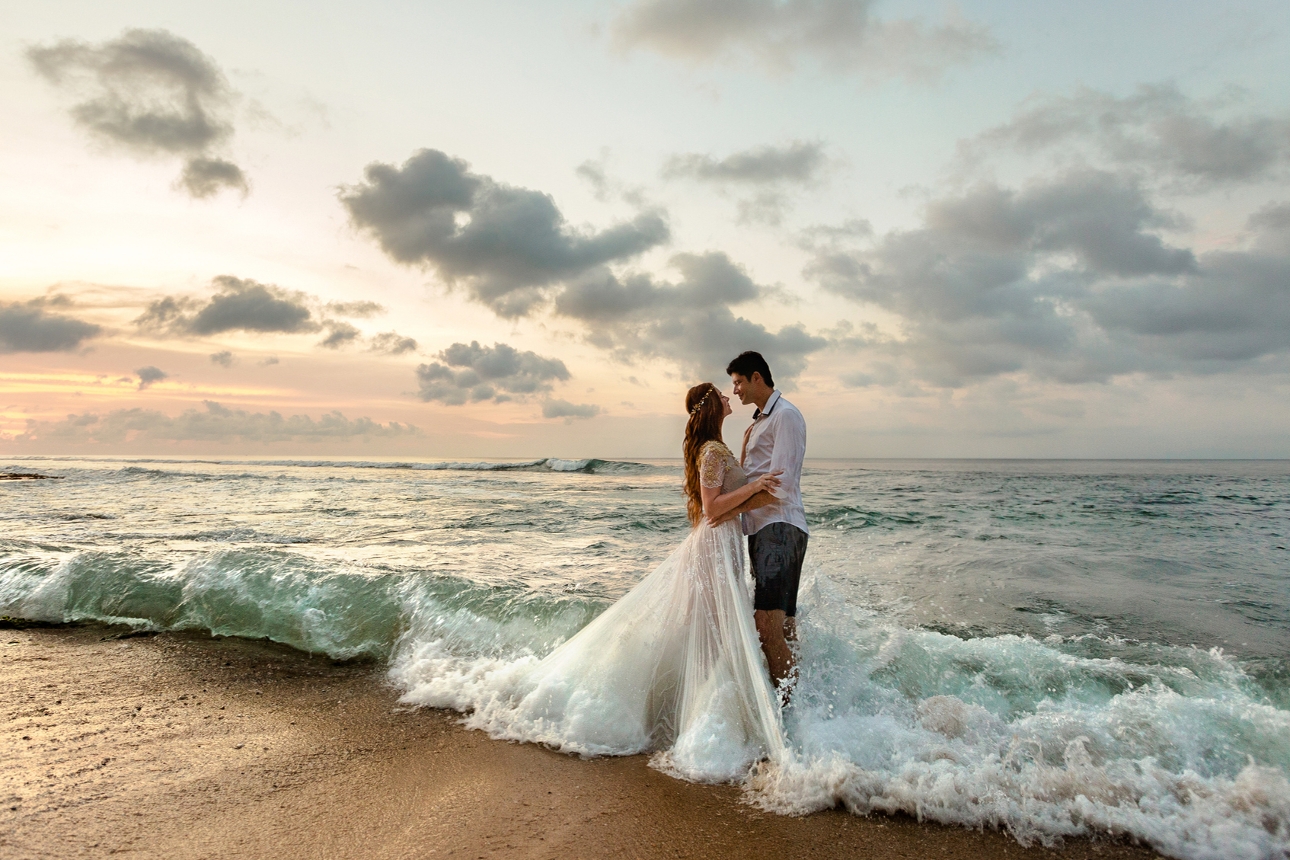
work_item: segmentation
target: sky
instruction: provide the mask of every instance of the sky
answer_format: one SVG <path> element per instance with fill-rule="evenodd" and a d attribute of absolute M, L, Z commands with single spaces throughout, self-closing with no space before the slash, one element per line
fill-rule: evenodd
<path fill-rule="evenodd" d="M 678 456 L 688 386 L 709 380 L 729 391 L 726 363 L 745 348 L 763 352 L 778 386 L 806 415 L 810 457 L 1290 457 L 1290 6 L 1282 2 L 1022 3 L 889 0 L 623 0 L 619 2 L 111 2 L 44 0 L 0 7 L 0 344 L 0 454 L 81 454 L 474 458 Z M 736 439 L 752 412 L 737 405 L 725 434 Z"/>

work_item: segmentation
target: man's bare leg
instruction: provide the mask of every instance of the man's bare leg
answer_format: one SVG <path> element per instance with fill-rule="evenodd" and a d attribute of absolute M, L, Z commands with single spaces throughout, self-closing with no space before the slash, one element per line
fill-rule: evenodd
<path fill-rule="evenodd" d="M 772 681 L 776 686 L 791 673 L 795 660 L 785 638 L 786 620 L 784 610 L 755 610 L 754 618 L 763 650 L 767 658 Z"/>

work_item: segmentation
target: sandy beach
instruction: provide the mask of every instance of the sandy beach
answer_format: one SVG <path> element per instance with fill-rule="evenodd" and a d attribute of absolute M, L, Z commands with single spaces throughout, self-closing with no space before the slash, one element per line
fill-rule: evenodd
<path fill-rule="evenodd" d="M 0 760 L 0 857 L 8 858 L 120 856 L 181 858 L 654 857 L 766 857 L 1145 858 L 1159 855 L 1124 843 L 1069 841 L 1058 850 L 1020 846 L 1006 835 L 940 826 L 903 817 L 859 818 L 839 811 L 794 818 L 766 814 L 742 802 L 738 787 L 686 784 L 651 770 L 644 756 L 583 760 L 534 746 L 500 742 L 459 726 L 456 713 L 401 707 L 377 663 L 338 663 L 271 643 L 191 634 L 129 635 L 127 628 L 87 625 L 0 630 L 4 711 Z"/>

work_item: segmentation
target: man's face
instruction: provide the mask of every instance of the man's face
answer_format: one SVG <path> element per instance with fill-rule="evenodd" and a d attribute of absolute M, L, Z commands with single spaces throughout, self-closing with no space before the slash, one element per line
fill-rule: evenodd
<path fill-rule="evenodd" d="M 740 374 L 730 374 L 733 382 L 733 392 L 739 399 L 742 405 L 746 405 L 752 402 L 752 395 L 750 390 L 752 386 L 747 378 Z"/>

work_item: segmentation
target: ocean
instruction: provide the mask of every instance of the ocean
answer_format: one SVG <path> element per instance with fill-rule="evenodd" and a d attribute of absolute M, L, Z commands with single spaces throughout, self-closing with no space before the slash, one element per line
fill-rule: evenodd
<path fill-rule="evenodd" d="M 785 719 L 792 766 L 754 774 L 747 786 L 749 802 L 792 815 L 841 805 L 854 812 L 901 811 L 939 822 L 1004 828 L 1025 843 L 1107 833 L 1136 839 L 1179 859 L 1290 857 L 1290 461 L 811 461 L 803 474 L 803 494 L 812 531 L 799 605 L 802 677 Z M 383 662 L 393 683 L 412 689 L 417 653 L 431 649 L 458 668 L 548 653 L 651 571 L 687 533 L 679 461 L 548 460 L 504 462 L 58 458 L 20 457 L 0 462 L 0 472 L 58 475 L 60 480 L 0 481 L 0 615 L 56 622 L 88 620 L 275 640 L 305 651 Z"/>

